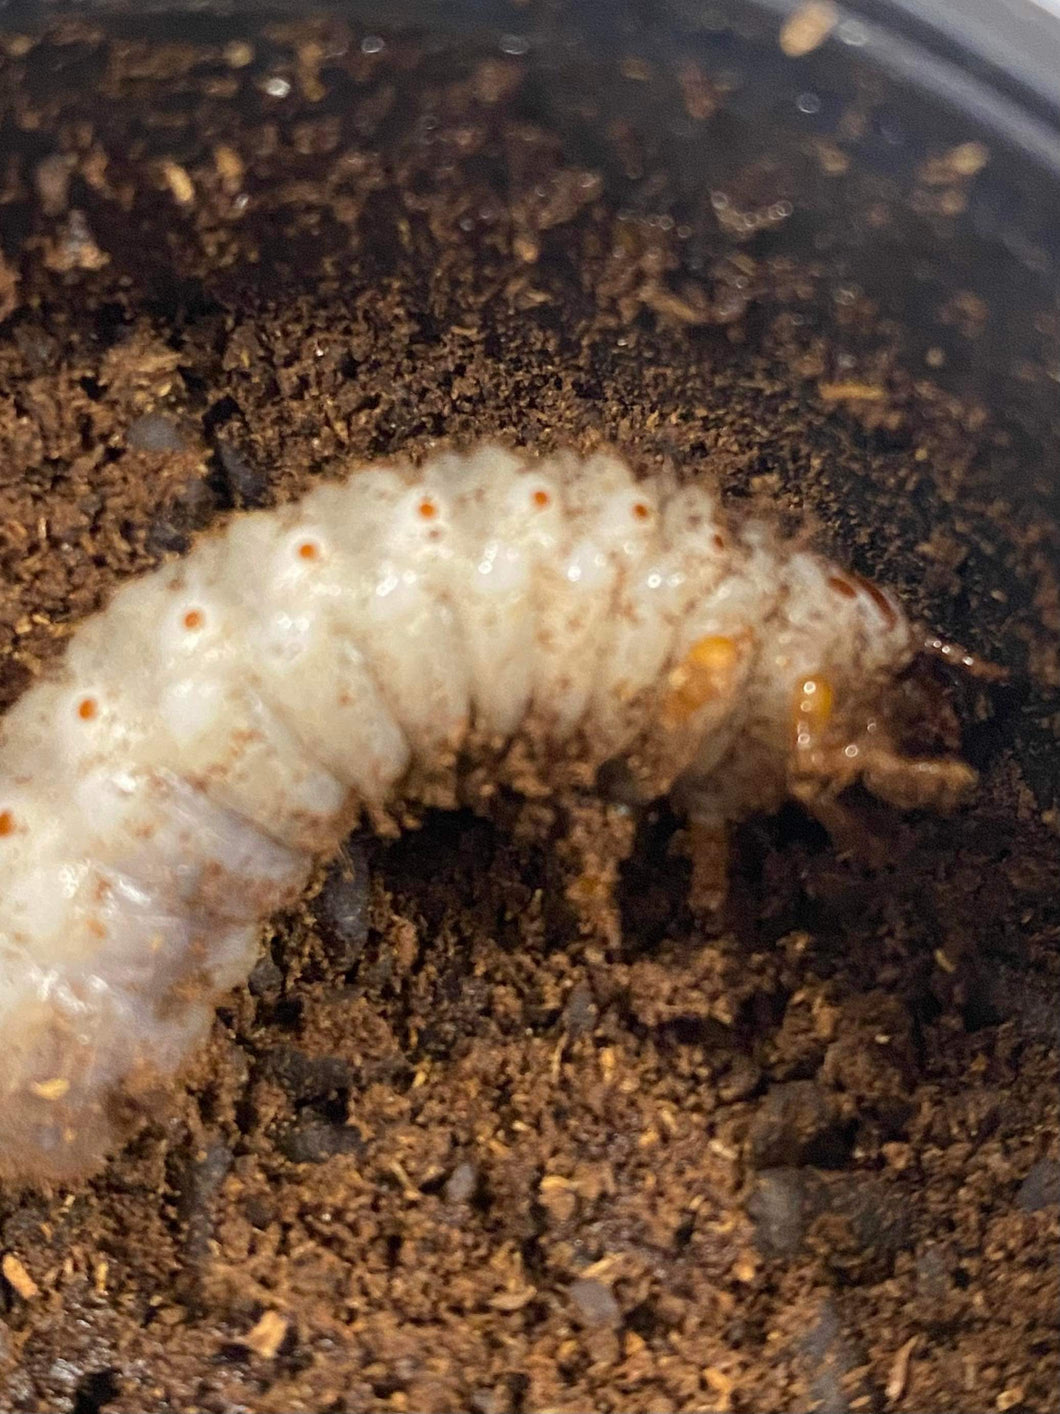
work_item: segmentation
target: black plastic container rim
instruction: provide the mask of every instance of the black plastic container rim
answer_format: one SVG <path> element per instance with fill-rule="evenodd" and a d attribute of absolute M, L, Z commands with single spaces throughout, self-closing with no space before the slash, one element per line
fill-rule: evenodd
<path fill-rule="evenodd" d="M 1060 0 L 859 0 L 850 0 L 848 8 L 891 29 L 894 35 L 933 51 L 939 60 L 956 64 L 1048 122 L 1060 123 Z"/>
<path fill-rule="evenodd" d="M 561 36 L 602 46 L 629 42 L 631 35 L 615 23 L 620 13 L 627 22 L 633 13 L 646 31 L 668 30 L 671 43 L 687 33 L 756 11 L 780 29 L 785 17 L 809 3 L 830 5 L 835 17 L 827 40 L 858 51 L 868 65 L 965 116 L 978 135 L 991 136 L 1030 159 L 1041 170 L 1060 181 L 1060 0 L 846 0 L 842 5 L 829 0 L 691 0 L 671 6 L 663 0 L 625 7 L 608 0 L 571 0 L 566 6 L 547 0 L 516 4 L 511 0 L 289 0 L 0 0 L 0 29 L 36 28 L 63 17 L 118 16 L 141 21 L 174 17 L 260 20 L 264 16 L 306 16 L 314 11 L 347 15 L 351 20 L 452 30 L 510 30 L 542 44 Z"/>
<path fill-rule="evenodd" d="M 839 43 L 860 49 L 871 66 L 968 117 L 977 130 L 1025 154 L 1038 166 L 1060 179 L 1060 0 L 853 0 L 837 7 L 831 34 Z M 776 12 L 779 20 L 802 7 L 806 0 L 748 0 L 754 6 Z"/>

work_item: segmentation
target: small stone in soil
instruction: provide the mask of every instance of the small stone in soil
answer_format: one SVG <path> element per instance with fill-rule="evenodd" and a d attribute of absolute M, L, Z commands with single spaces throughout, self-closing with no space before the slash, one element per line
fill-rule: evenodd
<path fill-rule="evenodd" d="M 367 942 L 369 923 L 368 866 L 364 850 L 358 844 L 349 844 L 328 870 L 323 886 L 313 905 L 318 928 L 329 960 L 337 969 L 346 970 L 355 964 Z"/>
<path fill-rule="evenodd" d="M 1042 1159 L 1031 1167 L 1019 1188 L 1016 1201 L 1019 1208 L 1026 1212 L 1033 1212 L 1060 1204 L 1060 1162 L 1054 1160 Z"/>
<path fill-rule="evenodd" d="M 570 992 L 563 1013 L 563 1021 L 568 1034 L 573 1038 L 590 1034 L 595 1026 L 598 1018 L 598 1010 L 593 997 L 592 988 L 584 981 L 579 981 Z"/>
<path fill-rule="evenodd" d="M 209 1254 L 213 1228 L 213 1206 L 232 1162 L 232 1151 L 218 1138 L 207 1141 L 188 1166 L 180 1196 L 180 1214 L 184 1222 L 184 1250 L 188 1260 L 194 1263 L 204 1260 Z"/>
<path fill-rule="evenodd" d="M 252 995 L 259 998 L 275 995 L 283 984 L 283 973 L 272 957 L 266 952 L 255 965 L 248 980 L 248 987 Z"/>
<path fill-rule="evenodd" d="M 291 1161 L 297 1163 L 320 1164 L 337 1155 L 355 1153 L 363 1151 L 363 1142 L 358 1132 L 351 1127 L 312 1120 L 308 1120 L 285 1131 L 278 1141 L 278 1146 L 283 1154 Z"/>
<path fill-rule="evenodd" d="M 810 1407 L 817 1414 L 844 1414 L 855 1409 L 867 1410 L 879 1407 L 873 1390 L 855 1373 L 867 1367 L 868 1359 L 864 1349 L 850 1339 L 843 1330 L 839 1312 L 833 1299 L 827 1296 L 820 1304 L 817 1320 L 799 1343 L 799 1349 L 808 1367 Z"/>
<path fill-rule="evenodd" d="M 790 1257 L 799 1249 L 810 1222 L 820 1207 L 822 1195 L 821 1183 L 811 1171 L 792 1168 L 778 1168 L 760 1172 L 747 1204 L 747 1211 L 754 1224 L 756 1245 L 764 1258 Z"/>
<path fill-rule="evenodd" d="M 335 1056 L 311 1056 L 294 1046 L 280 1044 L 270 1049 L 264 1058 L 264 1067 L 269 1077 L 278 1083 L 296 1104 L 322 1100 L 350 1087 L 354 1079 L 353 1069 L 345 1060 Z"/>
<path fill-rule="evenodd" d="M 591 1279 L 580 1279 L 573 1282 L 569 1288 L 569 1294 L 582 1319 L 589 1325 L 616 1326 L 621 1323 L 621 1310 L 611 1289 L 601 1282 Z"/>
<path fill-rule="evenodd" d="M 445 1183 L 443 1192 L 446 1201 L 453 1204 L 462 1204 L 470 1200 L 478 1186 L 478 1173 L 474 1165 L 467 1161 L 458 1164 Z"/>
<path fill-rule="evenodd" d="M 762 1099 L 751 1123 L 749 1136 L 751 1160 L 756 1168 L 773 1168 L 798 1164 L 820 1158 L 813 1150 L 827 1148 L 826 1140 L 832 1138 L 832 1148 L 839 1148 L 839 1136 L 829 1133 L 834 1127 L 834 1115 L 827 1097 L 813 1081 L 803 1080 L 774 1085 Z"/>
<path fill-rule="evenodd" d="M 189 444 L 179 425 L 173 419 L 157 413 L 147 413 L 133 420 L 126 433 L 126 445 L 133 450 L 155 453 L 173 453 L 188 450 Z"/>
<path fill-rule="evenodd" d="M 269 482 L 267 474 L 253 465 L 230 443 L 219 437 L 216 444 L 217 456 L 222 470 L 225 486 L 232 504 L 237 507 L 254 507 L 262 505 L 267 497 Z"/>

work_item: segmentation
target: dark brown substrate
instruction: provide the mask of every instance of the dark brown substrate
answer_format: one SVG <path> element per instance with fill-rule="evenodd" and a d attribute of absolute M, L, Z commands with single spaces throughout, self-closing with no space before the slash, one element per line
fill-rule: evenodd
<path fill-rule="evenodd" d="M 0 1405 L 10 1410 L 323 1411 L 765 1410 L 1036 1411 L 1054 1409 L 1058 1367 L 1057 1019 L 1060 1014 L 1060 869 L 1052 767 L 1058 603 L 1047 534 L 999 502 L 986 473 L 1011 452 L 988 420 L 895 361 L 892 331 L 847 290 L 827 339 L 804 314 L 828 271 L 771 259 L 768 236 L 682 284 L 675 261 L 697 232 L 669 220 L 664 182 L 652 221 L 619 210 L 535 119 L 518 58 L 469 58 L 460 76 L 400 45 L 369 54 L 340 29 L 279 31 L 259 47 L 103 43 L 73 28 L 48 45 L 15 45 L 2 70 L 8 152 L 1 176 L 6 320 L 0 332 L 0 692 L 9 703 L 111 587 L 233 508 L 292 496 L 344 458 L 420 452 L 489 435 L 541 447 L 613 441 L 648 467 L 671 457 L 719 478 L 732 502 L 767 501 L 857 568 L 889 581 L 929 621 L 1017 670 L 1009 692 L 967 695 L 968 749 L 986 771 L 981 799 L 956 821 L 880 818 L 892 861 L 875 875 L 841 857 L 795 810 L 741 833 L 730 931 L 704 937 L 685 906 L 689 870 L 673 820 L 646 816 L 610 907 L 616 824 L 598 809 L 501 800 L 489 819 L 435 813 L 399 841 L 357 838 L 314 896 L 278 923 L 165 1120 L 145 1130 L 101 1177 L 73 1195 L 0 1195 Z M 91 77 L 107 102 L 91 110 L 72 85 Z"/>

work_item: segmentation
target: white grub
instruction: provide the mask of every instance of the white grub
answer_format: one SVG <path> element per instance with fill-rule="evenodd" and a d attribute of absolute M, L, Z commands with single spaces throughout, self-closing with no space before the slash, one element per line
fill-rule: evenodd
<path fill-rule="evenodd" d="M 726 824 L 796 797 L 834 828 L 839 791 L 857 779 L 897 806 L 956 804 L 973 773 L 954 758 L 908 759 L 887 710 L 919 641 L 887 593 L 780 539 L 766 525 L 729 523 L 707 484 L 636 478 L 618 456 L 529 458 L 486 445 L 468 456 L 442 455 L 423 467 L 366 465 L 282 508 L 239 516 L 187 556 L 121 588 L 106 609 L 80 626 L 58 671 L 24 695 L 0 725 L 0 1175 L 16 1181 L 72 1181 L 96 1169 L 207 1033 L 218 998 L 249 975 L 264 919 L 297 896 L 319 859 L 335 851 L 362 813 L 377 821 L 408 800 L 461 800 L 462 781 L 591 787 L 598 767 L 617 760 L 646 798 L 669 792 L 712 859 Z"/>

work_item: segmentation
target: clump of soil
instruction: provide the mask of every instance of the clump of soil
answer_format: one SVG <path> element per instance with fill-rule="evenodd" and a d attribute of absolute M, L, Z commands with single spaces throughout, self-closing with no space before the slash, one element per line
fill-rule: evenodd
<path fill-rule="evenodd" d="M 764 502 L 866 572 L 888 579 L 927 620 L 1015 668 L 1017 686 L 992 698 L 967 693 L 968 749 L 986 773 L 977 806 L 954 821 L 881 819 L 891 863 L 870 874 L 795 812 L 747 827 L 738 842 L 731 929 L 708 934 L 690 913 L 679 824 L 659 811 L 644 818 L 616 890 L 622 925 L 615 928 L 606 876 L 614 821 L 592 804 L 500 802 L 491 818 L 437 814 L 397 842 L 357 836 L 311 897 L 272 928 L 247 989 L 234 994 L 170 1112 L 76 1193 L 0 1194 L 0 1404 L 11 1410 L 309 1411 L 1050 1410 L 1056 1393 L 1058 1202 L 1056 1023 L 1060 998 L 1060 860 L 1050 750 L 1056 671 L 1048 531 L 1001 504 L 988 472 L 1010 453 L 987 416 L 902 371 L 895 332 L 847 290 L 825 338 L 811 314 L 824 273 L 747 244 L 709 259 L 708 231 L 670 218 L 668 190 L 626 129 L 610 138 L 655 205 L 634 214 L 536 112 L 530 61 L 511 53 L 447 55 L 327 25 L 169 42 L 108 38 L 84 27 L 6 43 L 0 358 L 0 693 L 9 704 L 121 578 L 180 548 L 224 513 L 293 496 L 347 459 L 413 453 L 488 436 L 539 446 L 618 444 L 646 468 L 671 459 L 717 477 L 732 502 Z M 717 97 L 701 75 L 682 75 L 689 120 L 709 122 Z M 759 198 L 765 240 L 788 208 Z"/>

